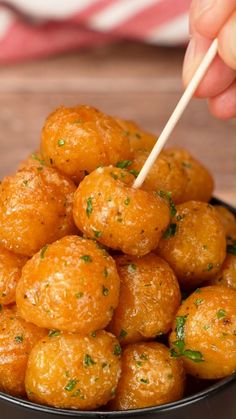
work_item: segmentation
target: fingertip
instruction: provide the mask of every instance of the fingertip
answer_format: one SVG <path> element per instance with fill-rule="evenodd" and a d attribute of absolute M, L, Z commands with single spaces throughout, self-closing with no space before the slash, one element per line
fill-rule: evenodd
<path fill-rule="evenodd" d="M 236 12 L 232 14 L 232 15 L 228 20 L 220 32 L 218 37 L 219 45 L 219 53 L 222 58 L 227 65 L 231 68 L 235 70 L 236 70 Z"/>
<path fill-rule="evenodd" d="M 226 120 L 235 118 L 236 116 L 236 83 L 235 81 L 232 85 L 221 94 L 212 98 L 209 99 L 208 102 L 209 109 L 212 115 L 217 118 L 222 120 Z"/>

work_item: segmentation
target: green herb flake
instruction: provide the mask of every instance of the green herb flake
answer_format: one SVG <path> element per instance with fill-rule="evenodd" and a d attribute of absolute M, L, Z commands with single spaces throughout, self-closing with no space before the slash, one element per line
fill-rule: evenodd
<path fill-rule="evenodd" d="M 177 221 L 182 221 L 183 220 L 185 216 L 183 215 L 177 215 L 176 218 Z"/>
<path fill-rule="evenodd" d="M 185 345 L 184 340 L 178 340 L 174 342 L 173 341 L 173 345 L 178 349 L 180 355 L 181 353 L 182 355 L 184 348 Z"/>
<path fill-rule="evenodd" d="M 128 272 L 130 273 L 134 273 L 137 269 L 137 265 L 132 263 L 133 264 L 129 264 L 128 267 Z"/>
<path fill-rule="evenodd" d="M 23 180 L 23 184 L 24 186 L 28 186 L 28 184 L 29 180 Z"/>
<path fill-rule="evenodd" d="M 92 197 L 90 197 L 87 199 L 87 203 L 86 212 L 88 218 L 89 218 L 93 210 L 92 199 Z"/>
<path fill-rule="evenodd" d="M 116 356 L 120 356 L 122 352 L 121 346 L 118 344 L 117 343 L 114 347 L 113 355 L 114 354 Z"/>
<path fill-rule="evenodd" d="M 131 165 L 132 163 L 132 161 L 128 160 L 125 160 L 117 162 L 116 167 L 118 168 L 125 169 Z"/>
<path fill-rule="evenodd" d="M 147 354 L 143 353 L 140 355 L 140 359 L 147 361 L 149 358 Z"/>
<path fill-rule="evenodd" d="M 136 169 L 131 169 L 130 172 L 135 178 L 137 178 L 139 174 L 139 171 L 135 170 Z"/>
<path fill-rule="evenodd" d="M 185 168 L 192 168 L 192 164 L 189 162 L 182 162 L 182 166 Z"/>
<path fill-rule="evenodd" d="M 22 343 L 24 339 L 23 335 L 19 335 L 21 336 L 15 336 L 15 340 L 14 338 L 15 342 L 20 343 Z"/>
<path fill-rule="evenodd" d="M 203 299 L 201 298 L 199 298 L 195 300 L 194 304 L 197 306 L 199 306 L 203 301 Z"/>
<path fill-rule="evenodd" d="M 124 202 L 124 203 L 127 207 L 130 203 L 130 199 L 131 198 L 127 197 Z"/>
<path fill-rule="evenodd" d="M 123 131 L 123 135 L 125 136 L 129 136 L 130 134 L 130 132 L 128 131 Z"/>
<path fill-rule="evenodd" d="M 77 292 L 75 295 L 76 298 L 79 299 L 83 297 L 84 295 L 84 293 L 82 292 Z"/>
<path fill-rule="evenodd" d="M 236 239 L 233 243 L 228 245 L 227 248 L 227 253 L 230 254 L 235 255 L 236 257 Z"/>
<path fill-rule="evenodd" d="M 136 364 L 137 368 L 138 366 L 139 368 L 143 365 L 141 361 L 137 361 Z"/>
<path fill-rule="evenodd" d="M 55 337 L 60 335 L 60 331 L 58 330 L 50 330 L 48 334 L 49 337 L 52 338 L 50 337 Z"/>
<path fill-rule="evenodd" d="M 205 331 L 209 329 L 211 327 L 208 325 L 204 325 L 203 328 Z"/>
<path fill-rule="evenodd" d="M 65 140 L 63 139 L 59 139 L 58 142 L 58 146 L 61 147 L 65 145 Z"/>
<path fill-rule="evenodd" d="M 184 330 L 185 324 L 188 316 L 186 315 L 184 316 L 177 316 L 176 319 L 176 327 L 175 329 L 177 338 L 180 340 L 184 340 L 185 335 Z"/>
<path fill-rule="evenodd" d="M 84 255 L 79 258 L 84 261 L 86 263 L 91 263 L 92 261 L 92 259 L 90 255 Z"/>
<path fill-rule="evenodd" d="M 32 159 L 33 159 L 37 161 L 42 165 L 44 166 L 45 165 L 45 161 L 38 156 L 38 155 L 34 153 L 31 155 Z"/>
<path fill-rule="evenodd" d="M 93 331 L 91 334 L 92 337 L 95 338 L 96 338 L 96 331 Z"/>
<path fill-rule="evenodd" d="M 89 354 L 87 354 L 84 356 L 84 360 L 83 362 L 85 367 L 89 367 L 95 365 L 96 363 Z"/>
<path fill-rule="evenodd" d="M 140 382 L 144 384 L 148 384 L 149 382 L 149 380 L 144 378 L 142 378 L 141 377 Z"/>
<path fill-rule="evenodd" d="M 202 292 L 200 288 L 198 288 L 193 292 L 196 293 L 201 293 Z"/>
<path fill-rule="evenodd" d="M 213 264 L 211 263 L 210 262 L 207 266 L 207 271 L 211 271 L 213 268 Z"/>
<path fill-rule="evenodd" d="M 109 273 L 107 267 L 105 267 L 103 271 L 103 275 L 106 279 L 108 277 Z"/>
<path fill-rule="evenodd" d="M 40 259 L 44 259 L 45 258 L 45 254 L 48 248 L 48 245 L 46 245 L 41 249 L 40 254 Z"/>
<path fill-rule="evenodd" d="M 176 235 L 177 229 L 177 224 L 173 223 L 172 222 L 169 226 L 169 227 L 165 232 L 163 236 L 164 239 L 167 239 Z"/>
<path fill-rule="evenodd" d="M 102 232 L 101 231 L 93 230 L 93 231 L 95 238 L 98 238 L 102 236 Z"/>
<path fill-rule="evenodd" d="M 204 362 L 204 358 L 201 352 L 192 350 L 190 349 L 188 349 L 184 351 L 183 354 L 185 357 L 196 363 L 199 363 Z"/>
<path fill-rule="evenodd" d="M 118 178 L 118 175 L 114 174 L 116 173 L 110 172 L 110 176 L 115 180 L 119 179 Z"/>
<path fill-rule="evenodd" d="M 128 333 L 123 329 L 121 329 L 119 336 L 121 339 L 125 338 L 126 337 Z"/>
<path fill-rule="evenodd" d="M 160 197 L 164 198 L 169 202 L 170 210 L 170 215 L 172 219 L 176 214 L 177 212 L 177 210 L 175 206 L 174 202 L 172 198 L 172 194 L 171 192 L 159 191 L 157 193 Z"/>
<path fill-rule="evenodd" d="M 70 391 L 74 390 L 75 387 L 77 383 L 77 380 L 76 379 L 73 379 L 69 380 L 69 381 L 64 389 L 69 392 L 72 392 Z"/>
<path fill-rule="evenodd" d="M 220 319 L 225 317 L 226 315 L 226 313 L 224 309 L 219 309 L 221 310 L 218 310 L 217 314 L 217 318 Z"/>
<path fill-rule="evenodd" d="M 102 289 L 102 293 L 104 296 L 108 296 L 109 294 L 109 289 L 107 288 L 103 285 Z"/>

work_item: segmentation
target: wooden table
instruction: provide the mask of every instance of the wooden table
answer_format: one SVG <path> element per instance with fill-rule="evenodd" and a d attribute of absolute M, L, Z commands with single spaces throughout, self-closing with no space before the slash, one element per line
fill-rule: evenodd
<path fill-rule="evenodd" d="M 32 150 L 38 147 L 41 127 L 47 114 L 61 104 L 69 105 L 84 103 L 96 106 L 109 113 L 137 121 L 146 128 L 158 134 L 169 116 L 182 91 L 181 78 L 181 69 L 183 57 L 183 50 L 157 48 L 145 45 L 126 43 L 103 47 L 98 49 L 4 67 L 0 67 L 0 146 L 1 156 L 0 177 L 12 172 L 20 161 Z M 187 148 L 197 157 L 208 166 L 214 175 L 216 182 L 215 194 L 232 204 L 236 204 L 235 183 L 235 121 L 221 122 L 210 116 L 205 102 L 201 100 L 193 100 L 171 138 L 170 144 L 178 144 Z"/>

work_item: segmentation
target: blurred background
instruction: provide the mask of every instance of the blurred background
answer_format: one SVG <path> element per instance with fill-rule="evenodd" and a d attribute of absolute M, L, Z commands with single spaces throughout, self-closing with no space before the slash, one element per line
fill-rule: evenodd
<path fill-rule="evenodd" d="M 48 113 L 60 105 L 90 104 L 110 114 L 137 121 L 143 127 L 156 134 L 160 133 L 182 92 L 181 72 L 185 48 L 188 41 L 188 13 L 191 0 L 10 0 L 0 2 L 0 150 L 1 154 L 0 177 L 12 172 L 20 161 L 33 150 L 37 148 L 40 140 L 40 131 Z M 193 100 L 184 115 L 169 141 L 169 145 L 178 145 L 186 147 L 212 171 L 216 181 L 216 195 L 230 203 L 236 204 L 235 156 L 236 152 L 235 135 L 235 120 L 224 122 L 215 119 L 209 114 L 205 100 Z"/>

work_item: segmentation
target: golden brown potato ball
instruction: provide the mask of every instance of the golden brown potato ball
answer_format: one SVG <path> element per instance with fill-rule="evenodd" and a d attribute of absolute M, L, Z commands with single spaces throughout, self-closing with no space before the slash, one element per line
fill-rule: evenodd
<path fill-rule="evenodd" d="M 118 386 L 115 399 L 110 403 L 110 408 L 116 410 L 123 410 L 143 408 L 168 403 L 181 399 L 183 397 L 185 380 L 185 375 L 182 363 L 179 359 L 171 358 L 169 349 L 162 344 L 155 342 L 149 343 L 139 343 L 128 345 L 123 352 L 122 361 L 122 373 Z"/>
<path fill-rule="evenodd" d="M 136 150 L 142 150 L 151 151 L 154 146 L 157 142 L 158 136 L 155 135 L 141 129 L 135 122 L 131 121 L 124 120 L 117 118 L 115 119 L 122 128 L 129 141 L 131 150 L 132 152 Z"/>
<path fill-rule="evenodd" d="M 89 106 L 82 105 L 70 108 L 62 107 L 55 110 L 47 119 L 42 131 L 41 148 L 41 153 L 47 164 L 57 168 L 63 173 L 78 183 L 86 174 L 91 172 L 99 166 L 104 165 L 115 164 L 119 161 L 129 159 L 130 155 L 130 148 L 128 139 L 124 131 L 116 121 L 115 119 Z"/>
<path fill-rule="evenodd" d="M 117 336 L 122 343 L 132 343 L 154 337 L 169 332 L 176 313 L 180 304 L 181 298 L 178 281 L 173 271 L 165 261 L 154 254 L 151 253 L 141 258 L 133 257 L 123 255 L 116 258 L 116 262 L 121 281 L 121 290 L 119 304 L 114 313 L 110 327 L 112 332 Z"/>
<path fill-rule="evenodd" d="M 120 362 L 121 350 L 119 343 L 114 336 L 104 331 L 100 331 L 90 336 L 83 336 L 70 334 L 49 333 L 49 336 L 43 339 L 35 346 L 30 355 L 28 365 L 25 382 L 27 394 L 30 400 L 35 402 L 63 408 L 69 408 L 83 410 L 90 410 L 95 409 L 105 404 L 114 397 L 121 370 Z"/>
<path fill-rule="evenodd" d="M 76 231 L 72 214 L 72 206 L 75 190 L 75 186 L 71 181 L 60 174 L 55 169 L 45 167 L 39 171 L 37 167 L 32 167 L 19 171 L 14 175 L 4 178 L 0 187 L 0 244 L 8 249 L 20 254 L 30 256 L 39 250 L 42 246 L 68 234 L 72 234 Z"/>
<path fill-rule="evenodd" d="M 214 182 L 212 177 L 208 170 L 197 160 L 190 155 L 188 151 L 180 148 L 168 148 L 164 150 L 166 157 L 167 155 L 174 160 L 181 164 L 184 169 L 187 182 L 184 195 L 181 202 L 186 202 L 192 200 L 207 202 L 211 199 L 214 187 Z"/>
<path fill-rule="evenodd" d="M 87 333 L 106 327 L 109 322 L 118 303 L 120 281 L 114 260 L 103 249 L 99 248 L 94 241 L 81 238 L 77 236 L 67 236 L 43 249 L 27 262 L 22 272 L 22 276 L 17 287 L 16 300 L 20 315 L 26 320 L 32 320 L 37 326 L 81 333 Z"/>
<path fill-rule="evenodd" d="M 75 194 L 74 209 L 74 219 L 77 226 L 87 237 L 95 238 L 101 243 L 114 249 L 121 250 L 125 253 L 133 255 L 141 256 L 146 254 L 156 247 L 163 232 L 169 224 L 170 218 L 169 207 L 166 201 L 155 193 L 141 190 L 136 190 L 132 188 L 134 177 L 125 170 L 110 166 L 105 168 L 99 168 L 84 179 L 79 186 Z"/>
<path fill-rule="evenodd" d="M 177 212 L 168 228 L 159 243 L 157 253 L 168 262 L 176 274 L 181 286 L 187 289 L 192 289 L 206 280 L 213 278 L 219 271 L 226 255 L 226 247 L 225 232 L 214 207 L 206 203 L 193 201 L 188 202 L 177 206 Z"/>
<path fill-rule="evenodd" d="M 29 353 L 38 340 L 39 340 L 48 333 L 43 329 L 41 329 L 36 326 L 21 319 L 15 308 L 5 308 L 1 307 L 0 316 L 0 391 L 6 392 L 9 394 L 17 396 L 21 396 L 25 395 L 25 387 L 24 382 L 26 369 Z"/>
<path fill-rule="evenodd" d="M 215 206 L 214 206 L 225 229 L 225 233 L 227 238 L 227 240 L 229 243 L 235 240 L 236 240 L 236 219 L 234 214 L 226 208 L 222 206 L 217 205 Z"/>
<path fill-rule="evenodd" d="M 153 165 L 144 182 L 141 188 L 148 191 L 158 191 L 171 192 L 171 197 L 175 203 L 179 203 L 183 202 L 187 180 L 185 172 L 183 166 L 179 162 L 163 152 L 158 158 Z M 130 168 L 135 170 L 139 173 L 149 155 L 149 151 L 145 151 L 139 150 L 134 153 L 134 157 Z"/>
<path fill-rule="evenodd" d="M 220 270 L 216 275 L 216 276 L 209 281 L 208 280 L 208 285 L 222 285 L 231 287 L 235 289 L 236 291 L 236 255 L 231 254 L 227 254 L 226 258 Z"/>
<path fill-rule="evenodd" d="M 7 305 L 15 302 L 16 286 L 21 275 L 22 269 L 28 258 L 20 255 L 17 255 L 7 250 L 0 246 L 0 304 Z"/>
<path fill-rule="evenodd" d="M 230 288 L 222 286 L 211 286 L 198 289 L 185 300 L 178 311 L 174 326 L 174 329 L 170 336 L 170 341 L 172 348 L 172 357 L 182 357 L 186 371 L 193 376 L 205 379 L 218 379 L 233 374 L 236 370 L 236 291 Z"/>

